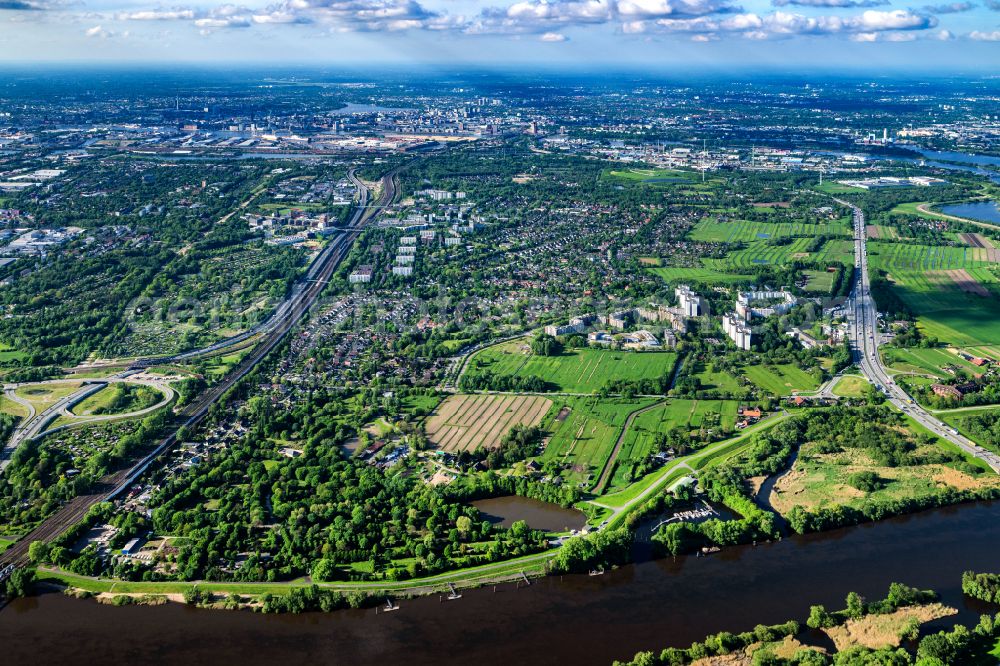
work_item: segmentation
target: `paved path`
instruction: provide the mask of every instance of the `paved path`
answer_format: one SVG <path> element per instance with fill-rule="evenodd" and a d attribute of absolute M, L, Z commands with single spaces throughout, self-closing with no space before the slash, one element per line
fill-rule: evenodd
<path fill-rule="evenodd" d="M 593 492 L 597 494 L 603 493 L 615 467 L 615 463 L 625 439 L 636 417 L 663 405 L 665 401 L 660 401 L 651 405 L 634 411 L 629 414 L 623 426 L 618 438 L 610 455 L 607 460 Z"/>
<path fill-rule="evenodd" d="M 871 294 L 866 243 L 867 239 L 864 213 L 858 206 L 842 200 L 834 199 L 839 203 L 852 209 L 855 239 L 855 255 L 857 274 L 848 304 L 849 329 L 855 356 L 862 371 L 886 395 L 889 402 L 936 435 L 954 444 L 967 453 L 985 462 L 995 471 L 1000 472 L 1000 456 L 984 449 L 939 420 L 910 398 L 908 394 L 894 382 L 892 377 L 883 364 L 878 348 L 882 342 L 878 327 L 876 304 Z"/>

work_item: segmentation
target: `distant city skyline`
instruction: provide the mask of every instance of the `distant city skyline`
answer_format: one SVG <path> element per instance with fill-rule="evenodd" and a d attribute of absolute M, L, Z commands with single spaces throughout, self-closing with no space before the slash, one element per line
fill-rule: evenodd
<path fill-rule="evenodd" d="M 893 0 L 543 0 L 275 0 L 269 2 L 169 4 L 140 0 L 0 0 L 0 61 L 7 63 L 98 61 L 122 64 L 146 62 L 392 63 L 563 66 L 612 65 L 637 68 L 762 67 L 780 69 L 811 66 L 929 70 L 953 67 L 982 70 L 995 66 L 1000 48 L 1000 0 L 977 0 L 913 6 Z"/>

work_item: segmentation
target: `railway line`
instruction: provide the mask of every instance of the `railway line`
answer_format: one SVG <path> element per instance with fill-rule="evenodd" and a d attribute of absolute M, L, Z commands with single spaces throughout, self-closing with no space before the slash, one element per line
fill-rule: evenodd
<path fill-rule="evenodd" d="M 359 189 L 359 203 L 346 232 L 329 243 L 313 263 L 303 281 L 294 289 L 292 294 L 254 334 L 260 336 L 260 342 L 222 381 L 206 390 L 198 399 L 183 410 L 174 430 L 138 461 L 101 479 L 92 492 L 74 498 L 0 555 L 0 571 L 9 571 L 9 565 L 24 566 L 29 563 L 28 548 L 33 541 L 51 541 L 84 518 L 89 510 L 97 504 L 114 498 L 130 487 L 166 452 L 174 446 L 179 428 L 196 426 L 208 415 L 210 408 L 263 360 L 310 309 L 337 268 L 363 230 L 388 205 L 396 198 L 398 187 L 397 173 L 403 167 L 398 167 L 382 177 L 382 193 L 376 201 L 369 205 L 370 192 L 351 170 L 349 177 Z M 225 342 L 231 346 L 248 338 L 237 336 L 238 340 L 232 338 L 205 349 L 179 356 L 160 359 L 142 359 L 132 366 L 138 368 L 190 358 L 195 355 L 218 351 Z"/>

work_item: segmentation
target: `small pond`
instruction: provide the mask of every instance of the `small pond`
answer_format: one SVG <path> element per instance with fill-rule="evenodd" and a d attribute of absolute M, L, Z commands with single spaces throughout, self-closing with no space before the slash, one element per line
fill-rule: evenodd
<path fill-rule="evenodd" d="M 530 528 L 552 532 L 566 532 L 574 529 L 579 530 L 586 525 L 586 517 L 580 510 L 564 508 L 556 504 L 517 496 L 505 496 L 472 502 L 472 506 L 476 508 L 492 523 L 509 528 L 515 521 L 524 520 Z"/>

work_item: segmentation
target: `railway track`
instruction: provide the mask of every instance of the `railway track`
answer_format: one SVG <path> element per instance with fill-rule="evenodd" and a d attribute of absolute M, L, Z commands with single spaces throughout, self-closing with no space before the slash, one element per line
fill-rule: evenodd
<path fill-rule="evenodd" d="M 346 232 L 328 245 L 310 268 L 305 281 L 268 321 L 267 329 L 257 332 L 262 340 L 222 381 L 206 390 L 195 402 L 187 406 L 180 414 L 174 430 L 141 459 L 101 479 L 91 492 L 70 500 L 51 516 L 0 555 L 0 571 L 11 565 L 18 567 L 29 565 L 28 548 L 33 541 L 49 542 L 83 519 L 91 508 L 97 504 L 114 498 L 130 487 L 166 452 L 175 444 L 178 430 L 182 427 L 194 428 L 207 416 L 211 407 L 263 360 L 311 308 L 327 283 L 362 231 L 388 205 L 395 200 L 398 186 L 397 173 L 403 167 L 398 167 L 382 177 L 383 191 L 375 203 L 368 205 L 369 191 L 351 172 L 350 177 L 362 192 L 357 209 Z M 136 362 L 135 367 L 148 367 L 153 359 Z M 176 357 L 157 360 L 162 363 L 174 361 Z"/>

